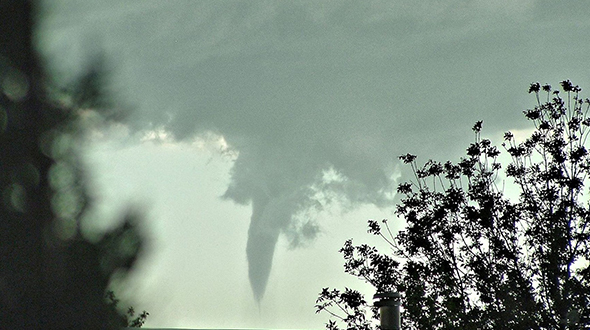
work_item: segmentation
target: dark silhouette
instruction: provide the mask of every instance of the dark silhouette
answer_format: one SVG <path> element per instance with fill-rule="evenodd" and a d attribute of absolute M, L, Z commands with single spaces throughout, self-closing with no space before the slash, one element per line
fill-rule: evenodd
<path fill-rule="evenodd" d="M 121 326 L 119 317 L 106 303 L 105 292 L 113 273 L 130 269 L 142 246 L 140 236 L 134 223 L 136 214 L 128 214 L 120 227 L 106 234 L 97 241 L 89 241 L 80 230 L 79 224 L 91 202 L 84 183 L 84 174 L 78 155 L 78 140 L 86 130 L 77 105 L 96 105 L 92 100 L 97 98 L 94 92 L 72 94 L 76 103 L 61 102 L 42 69 L 33 43 L 37 8 L 32 0 L 0 0 L 0 329 L 116 329 Z M 90 77 L 100 71 L 91 67 L 83 77 Z"/>
<path fill-rule="evenodd" d="M 392 255 L 384 254 L 369 245 L 355 246 L 349 239 L 341 250 L 345 260 L 345 271 L 372 284 L 378 292 L 397 291 L 402 294 L 402 329 L 587 329 L 590 325 L 590 210 L 584 186 L 590 173 L 590 159 L 586 145 L 590 129 L 589 100 L 580 98 L 580 88 L 569 81 L 562 81 L 562 92 L 534 82 L 528 91 L 536 96 L 537 106 L 523 113 L 533 125 L 532 134 L 520 144 L 512 132 L 505 133 L 503 147 L 511 159 L 504 172 L 507 179 L 503 178 L 499 161 L 500 150 L 487 139 L 481 138 L 482 121 L 474 124 L 475 140 L 467 149 L 466 157 L 456 163 L 429 161 L 420 167 L 410 153 L 399 158 L 410 165 L 415 175 L 414 181 L 400 184 L 397 191 L 403 196 L 396 212 L 407 224 L 405 229 L 394 236 L 386 222 L 369 221 L 368 232 L 381 237 L 394 250 Z M 365 315 L 369 305 L 358 291 L 347 289 L 343 292 L 326 288 L 320 293 L 316 307 L 318 312 L 326 311 L 348 328 L 371 329 L 375 328 L 375 307 L 371 318 Z M 332 320 L 327 324 L 327 329 L 338 329 L 339 322 Z M 505 189 L 504 180 L 515 183 Z M 511 190 L 517 192 L 513 197 L 506 196 Z"/>
<path fill-rule="evenodd" d="M 120 315 L 120 321 L 121 327 L 128 328 L 141 328 L 144 324 L 147 317 L 149 313 L 145 311 L 136 316 L 134 308 L 131 306 L 127 308 L 125 314 Z M 120 300 L 115 296 L 114 292 L 110 290 L 106 292 L 106 297 L 107 303 L 114 313 L 118 313 L 119 304 Z"/>

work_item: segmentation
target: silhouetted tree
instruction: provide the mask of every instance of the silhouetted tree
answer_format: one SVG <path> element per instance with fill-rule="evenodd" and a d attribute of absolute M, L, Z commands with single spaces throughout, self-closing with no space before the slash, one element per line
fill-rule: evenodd
<path fill-rule="evenodd" d="M 85 93 L 72 93 L 73 102 L 63 102 L 53 91 L 42 69 L 33 43 L 37 8 L 32 0 L 0 0 L 0 329 L 116 329 L 120 327 L 119 318 L 108 305 L 105 299 L 105 292 L 114 273 L 128 270 L 133 264 L 141 247 L 140 236 L 134 224 L 135 214 L 128 214 L 121 226 L 105 234 L 100 240 L 90 241 L 80 231 L 80 221 L 86 213 L 90 202 L 84 180 L 85 176 L 79 160 L 79 140 L 85 130 L 85 115 L 89 110 L 80 107 L 95 105 L 90 101 L 98 96 L 92 91 Z M 93 76 L 97 71 L 92 68 L 83 77 Z"/>
<path fill-rule="evenodd" d="M 589 200 L 584 187 L 590 173 L 590 159 L 586 145 L 590 129 L 589 100 L 580 98 L 580 88 L 569 81 L 562 81 L 563 94 L 547 85 L 532 84 L 528 92 L 536 95 L 537 105 L 523 114 L 534 125 L 531 136 L 519 144 L 511 132 L 505 132 L 503 148 L 512 159 L 504 171 L 519 197 L 506 197 L 499 160 L 500 150 L 487 139 L 481 137 L 482 121 L 474 124 L 475 140 L 467 149 L 466 156 L 456 163 L 429 161 L 420 167 L 412 154 L 403 155 L 400 159 L 411 167 L 415 176 L 413 181 L 400 184 L 397 191 L 403 196 L 395 213 L 406 222 L 406 228 L 393 236 L 385 219 L 381 224 L 369 219 L 368 232 L 383 238 L 394 252 L 389 256 L 368 245 L 355 246 L 349 239 L 341 250 L 345 260 L 345 271 L 370 283 L 379 291 L 399 291 L 402 295 L 402 327 L 408 329 L 587 329 L 590 325 L 590 217 Z M 351 329 L 374 329 L 373 315 L 365 316 L 370 306 L 359 292 L 347 289 L 343 292 L 326 288 L 318 297 L 316 311 L 327 311 Z M 339 322 L 332 320 L 326 326 L 337 330 Z"/>

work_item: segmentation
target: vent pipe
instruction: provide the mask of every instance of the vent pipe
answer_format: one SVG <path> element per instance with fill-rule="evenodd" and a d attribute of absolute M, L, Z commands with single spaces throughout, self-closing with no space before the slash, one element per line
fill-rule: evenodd
<path fill-rule="evenodd" d="M 375 301 L 374 305 L 379 308 L 381 329 L 385 330 L 401 330 L 400 321 L 400 316 L 401 294 L 398 292 L 384 292 L 382 293 L 377 293 L 373 297 Z"/>

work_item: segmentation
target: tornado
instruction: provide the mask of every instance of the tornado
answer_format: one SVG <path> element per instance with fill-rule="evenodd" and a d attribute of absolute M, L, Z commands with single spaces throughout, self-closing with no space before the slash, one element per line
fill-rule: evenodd
<path fill-rule="evenodd" d="M 248 274 L 251 287 L 255 299 L 259 304 L 264 295 L 272 267 L 273 258 L 276 245 L 280 231 L 277 227 L 270 224 L 266 210 L 270 198 L 265 196 L 256 196 L 252 202 L 252 214 L 248 234 L 246 252 L 248 263 Z"/>
<path fill-rule="evenodd" d="M 271 195 L 267 189 L 254 189 L 252 196 L 252 214 L 248 234 L 246 253 L 248 264 L 248 272 L 251 288 L 256 302 L 260 303 L 264 296 L 267 285 L 271 272 L 274 254 L 279 235 L 288 232 L 294 222 L 293 217 L 301 206 L 301 197 L 296 193 L 297 189 L 290 191 L 286 190 L 280 191 L 276 191 Z"/>

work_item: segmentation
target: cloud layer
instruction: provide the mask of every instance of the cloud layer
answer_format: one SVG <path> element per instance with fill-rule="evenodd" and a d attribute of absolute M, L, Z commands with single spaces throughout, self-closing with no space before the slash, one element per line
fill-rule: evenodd
<path fill-rule="evenodd" d="M 257 301 L 263 297 L 278 236 L 285 233 L 294 247 L 314 238 L 320 227 L 305 213 L 320 208 L 332 197 L 353 206 L 363 204 L 390 205 L 398 172 L 396 157 L 407 151 L 444 159 L 459 154 L 454 145 L 468 143 L 471 123 L 482 118 L 491 131 L 506 129 L 524 124 L 520 111 L 531 104 L 525 93 L 529 82 L 542 79 L 553 83 L 568 78 L 583 86 L 588 76 L 587 61 L 588 45 L 580 43 L 589 27 L 587 20 L 576 19 L 576 1 L 569 8 L 549 7 L 551 2 L 537 1 L 502 2 L 476 1 L 344 1 L 333 2 L 293 1 L 104 1 L 90 4 L 79 1 L 56 0 L 47 4 L 50 14 L 41 29 L 48 31 L 40 44 L 60 75 L 67 78 L 68 66 L 83 66 L 88 39 L 98 41 L 114 64 L 114 89 L 138 109 L 127 124 L 140 131 L 162 130 L 178 141 L 214 133 L 222 137 L 237 155 L 231 174 L 232 180 L 223 198 L 252 206 L 247 252 L 251 285 Z"/>

